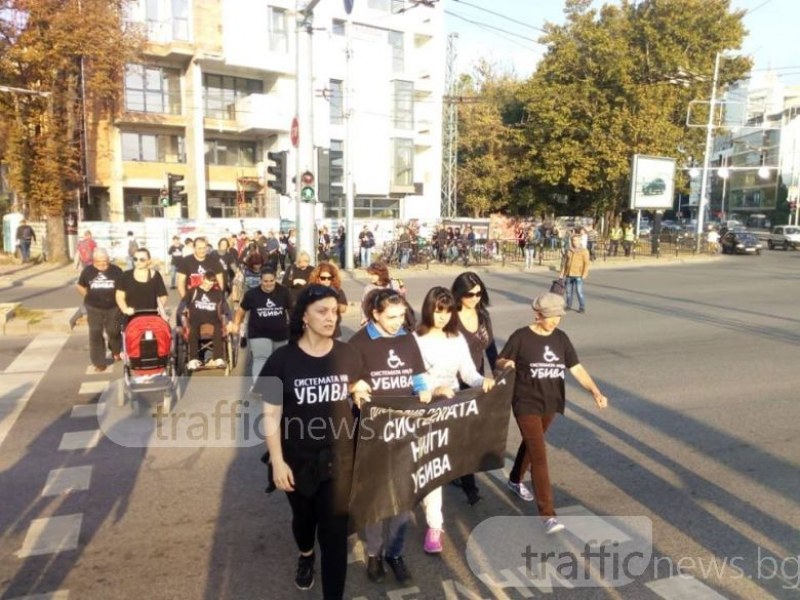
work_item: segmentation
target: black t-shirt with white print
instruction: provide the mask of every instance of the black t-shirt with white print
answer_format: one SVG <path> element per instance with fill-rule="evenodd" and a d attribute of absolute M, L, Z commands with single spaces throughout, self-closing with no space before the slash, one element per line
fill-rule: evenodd
<path fill-rule="evenodd" d="M 333 340 L 333 347 L 329 353 L 321 357 L 316 357 L 306 354 L 295 341 L 276 349 L 268 358 L 253 389 L 267 404 L 282 405 L 282 436 L 284 451 L 288 448 L 295 451 L 332 445 L 336 441 L 348 438 L 347 432 L 340 429 L 347 426 L 352 434 L 354 423 L 348 389 L 350 385 L 359 379 L 363 367 L 358 353 L 343 342 Z M 277 394 L 267 378 L 279 378 L 282 383 L 282 394 Z"/>
<path fill-rule="evenodd" d="M 189 312 L 189 318 L 192 323 L 219 323 L 220 319 L 222 302 L 224 301 L 223 291 L 213 288 L 210 290 L 206 291 L 201 288 L 196 288 L 188 291 L 185 298 L 185 302 Z"/>
<path fill-rule="evenodd" d="M 222 272 L 222 267 L 218 258 L 208 254 L 203 261 L 199 261 L 193 254 L 183 258 L 180 262 L 177 272 L 186 276 L 186 288 L 189 289 L 199 286 L 202 282 L 205 273 L 211 272 L 216 274 Z"/>
<path fill-rule="evenodd" d="M 252 339 L 257 338 L 266 338 L 276 341 L 285 341 L 289 336 L 288 321 L 290 312 L 294 302 L 292 295 L 287 289 L 277 283 L 273 292 L 267 293 L 259 286 L 247 291 L 242 300 L 240 306 L 244 311 L 249 311 L 248 326 L 248 337 Z"/>
<path fill-rule="evenodd" d="M 414 396 L 414 376 L 422 376 L 426 370 L 419 348 L 413 335 L 407 333 L 391 337 L 379 337 L 371 338 L 369 332 L 371 326 L 367 325 L 355 333 L 350 339 L 348 343 L 360 353 L 364 366 L 362 377 L 371 387 L 373 396 Z"/>
<path fill-rule="evenodd" d="M 577 354 L 567 335 L 562 331 L 557 329 L 547 336 L 536 334 L 529 326 L 514 331 L 498 357 L 515 361 L 515 385 L 512 405 L 515 416 L 524 415 L 542 415 L 565 412 L 565 382 L 567 370 L 580 363 Z"/>
<path fill-rule="evenodd" d="M 89 290 L 83 302 L 88 306 L 99 309 L 110 309 L 116 307 L 115 295 L 118 283 L 122 277 L 123 271 L 117 266 L 113 264 L 109 264 L 105 271 L 100 271 L 93 265 L 89 265 L 83 269 L 79 277 L 78 285 Z"/>

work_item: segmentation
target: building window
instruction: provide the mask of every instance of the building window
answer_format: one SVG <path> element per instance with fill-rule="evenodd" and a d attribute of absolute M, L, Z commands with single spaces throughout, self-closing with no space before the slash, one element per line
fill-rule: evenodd
<path fill-rule="evenodd" d="M 172 41 L 190 41 L 189 14 L 189 0 L 140 0 L 139 4 L 134 3 L 128 4 L 126 20 L 132 22 L 145 22 L 148 40 L 159 43 L 168 43 Z M 137 17 L 132 16 L 133 11 L 137 12 Z"/>
<path fill-rule="evenodd" d="M 186 163 L 184 140 L 183 136 L 124 132 L 121 135 L 122 159 L 126 161 L 137 161 L 171 163 Z"/>
<path fill-rule="evenodd" d="M 404 72 L 404 36 L 402 32 L 392 31 L 388 31 L 388 42 L 392 49 L 392 71 L 396 74 Z"/>
<path fill-rule="evenodd" d="M 392 184 L 395 186 L 413 186 L 413 181 L 414 144 L 413 139 L 401 138 L 395 138 L 393 141 L 392 164 Z"/>
<path fill-rule="evenodd" d="M 344 155 L 343 150 L 344 146 L 342 140 L 331 140 L 329 154 L 329 181 L 330 185 L 329 200 L 325 207 L 325 218 L 345 218 L 346 214 L 344 182 Z"/>
<path fill-rule="evenodd" d="M 375 198 L 358 196 L 354 200 L 354 217 L 358 219 L 377 218 L 398 219 L 400 216 L 400 200 L 393 198 Z"/>
<path fill-rule="evenodd" d="M 260 155 L 258 144 L 253 142 L 234 140 L 216 140 L 212 139 L 205 142 L 205 163 L 209 165 L 251 167 L 255 166 L 257 162 L 256 157 Z"/>
<path fill-rule="evenodd" d="M 177 40 L 186 41 L 190 41 L 189 3 L 189 0 L 171 0 L 172 14 L 172 25 L 173 39 Z"/>
<path fill-rule="evenodd" d="M 247 79 L 237 77 L 208 74 L 204 74 L 203 78 L 204 96 L 204 115 L 209 118 L 234 120 L 236 118 L 235 109 L 236 101 L 251 94 L 263 92 L 263 82 L 259 80 Z"/>
<path fill-rule="evenodd" d="M 332 30 L 331 30 L 334 35 L 338 35 L 342 36 L 345 35 L 345 21 L 338 19 L 333 19 L 332 24 Z"/>
<path fill-rule="evenodd" d="M 270 51 L 284 53 L 288 53 L 288 24 L 286 10 L 274 7 L 269 7 L 269 43 Z"/>
<path fill-rule="evenodd" d="M 394 81 L 392 113 L 394 128 L 407 130 L 413 129 L 414 123 L 414 91 L 413 82 L 401 81 Z"/>
<path fill-rule="evenodd" d="M 333 80 L 329 80 L 329 93 L 328 97 L 330 108 L 330 125 L 341 125 L 344 119 L 343 98 L 343 82 L 340 80 Z"/>
<path fill-rule="evenodd" d="M 176 70 L 140 65 L 127 65 L 125 76 L 125 107 L 127 111 L 168 114 L 181 114 L 180 81 L 180 73 Z"/>

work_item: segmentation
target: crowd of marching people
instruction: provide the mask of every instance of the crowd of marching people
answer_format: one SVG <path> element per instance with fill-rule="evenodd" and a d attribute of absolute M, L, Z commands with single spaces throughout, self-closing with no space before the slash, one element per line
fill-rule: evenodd
<path fill-rule="evenodd" d="M 403 282 L 391 277 L 386 265 L 377 261 L 366 268 L 370 279 L 362 294 L 360 327 L 345 343 L 340 320 L 349 308 L 337 265 L 327 260 L 313 265 L 308 253 L 295 253 L 291 232 L 284 239 L 272 232 L 251 240 L 246 234 L 219 240 L 215 250 L 204 237 L 172 241 L 169 285 L 181 298 L 180 312 L 188 314 L 190 328 L 214 321 L 208 316 L 222 305 L 230 309 L 227 330 L 243 330 L 250 350 L 253 390 L 265 400 L 266 442 L 273 486 L 286 493 L 292 513 L 291 529 L 299 552 L 295 581 L 297 588 L 308 589 L 314 585 L 318 544 L 323 598 L 343 598 L 347 567 L 348 507 L 357 435 L 335 435 L 342 431 L 357 431 L 365 404 L 379 397 L 389 397 L 401 408 L 420 407 L 469 387 L 486 392 L 495 386 L 494 370 L 514 368 L 515 380 L 512 408 L 522 439 L 507 487 L 523 501 L 535 502 L 544 531 L 551 535 L 563 529 L 554 509 L 544 437 L 557 414 L 564 412 L 566 371 L 570 372 L 602 409 L 608 401 L 584 369 L 568 336 L 557 327 L 567 308 L 562 295 L 547 293 L 533 299 L 531 322 L 513 333 L 501 350 L 495 343 L 488 288 L 474 271 L 457 274 L 450 287 L 436 286 L 428 290 L 418 311 L 410 307 Z M 115 360 L 120 359 L 119 320 L 142 310 L 165 311 L 167 283 L 152 266 L 149 250 L 131 243 L 130 268 L 124 271 L 110 262 L 105 249 L 93 247 L 91 263 L 84 266 L 77 285 L 88 312 L 91 361 L 97 371 L 106 369 L 106 347 Z M 361 535 L 365 542 L 368 579 L 383 582 L 388 568 L 400 584 L 413 579 L 404 559 L 410 512 L 402 512 L 367 526 Z M 426 529 L 422 551 L 432 555 L 442 553 L 449 516 L 441 488 L 431 490 L 422 500 Z M 572 235 L 571 263 L 582 265 L 563 272 L 566 277 L 579 277 L 590 256 L 581 246 L 580 234 Z M 465 474 L 452 483 L 460 487 L 469 506 L 482 500 L 475 475 Z M 322 435 L 305 436 L 302 427 L 320 418 L 329 425 Z M 211 368 L 224 361 L 219 341 L 223 328 L 215 332 Z M 190 336 L 190 370 L 199 366 L 196 334 Z M 283 393 L 278 398 L 268 393 L 268 377 L 283 381 Z M 525 473 L 530 473 L 533 491 L 524 483 Z M 577 295 L 583 309 L 582 289 Z"/>

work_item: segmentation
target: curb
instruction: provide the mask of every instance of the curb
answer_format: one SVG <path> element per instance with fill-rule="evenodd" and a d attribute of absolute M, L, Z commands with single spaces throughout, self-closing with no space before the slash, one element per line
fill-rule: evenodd
<path fill-rule="evenodd" d="M 43 316 L 41 320 L 35 321 L 31 321 L 24 319 L 17 319 L 13 318 L 3 323 L 2 330 L 2 335 L 7 337 L 16 336 L 25 336 L 43 333 L 65 333 L 69 334 L 73 329 L 79 319 L 80 313 L 80 308 L 70 308 L 64 309 L 42 310 Z"/>

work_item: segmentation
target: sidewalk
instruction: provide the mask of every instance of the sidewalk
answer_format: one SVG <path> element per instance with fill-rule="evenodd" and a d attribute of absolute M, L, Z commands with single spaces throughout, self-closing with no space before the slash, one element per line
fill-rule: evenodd
<path fill-rule="evenodd" d="M 3 290 L 22 285 L 56 288 L 75 284 L 79 273 L 69 264 L 45 263 L 23 265 L 0 262 L 0 335 L 31 335 L 44 332 L 69 332 L 76 326 L 85 325 L 85 319 L 80 317 L 78 306 L 66 309 L 42 310 L 25 308 L 24 303 L 2 302 Z M 556 273 L 561 263 L 557 261 L 547 261 L 528 270 L 524 269 L 524 262 L 496 263 L 464 266 L 460 264 L 448 265 L 432 262 L 428 265 L 415 265 L 403 270 L 394 268 L 390 271 L 393 278 L 407 279 L 446 275 L 451 278 L 463 271 L 470 270 L 479 273 Z M 719 260 L 719 256 L 697 255 L 655 257 L 648 256 L 632 258 L 624 257 L 614 257 L 606 260 L 598 259 L 592 263 L 591 269 L 624 269 L 713 262 Z M 352 272 L 342 272 L 343 280 L 361 284 L 369 280 L 365 270 L 357 269 Z"/>

